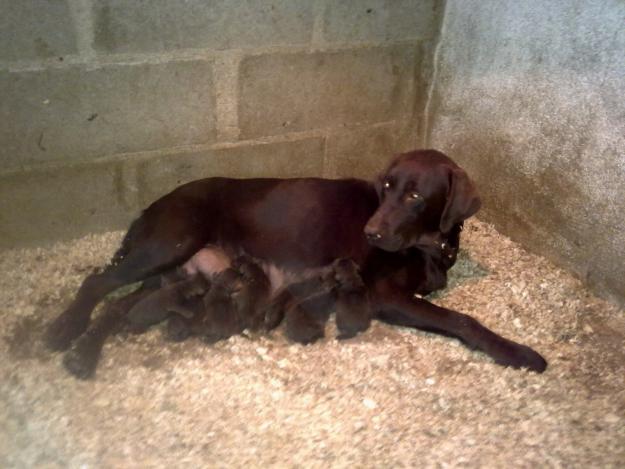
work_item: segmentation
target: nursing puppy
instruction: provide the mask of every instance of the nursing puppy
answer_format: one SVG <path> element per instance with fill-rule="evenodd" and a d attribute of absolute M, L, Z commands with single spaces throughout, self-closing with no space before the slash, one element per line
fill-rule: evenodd
<path fill-rule="evenodd" d="M 368 291 L 360 275 L 358 266 L 352 261 L 348 259 L 340 259 L 334 263 L 334 270 L 336 282 L 336 323 L 339 333 L 338 339 L 347 339 L 355 336 L 355 335 L 368 329 L 372 317 Z"/>
<path fill-rule="evenodd" d="M 270 290 L 270 283 L 262 268 L 253 260 L 246 256 L 240 256 L 234 261 L 232 266 L 216 275 L 209 290 L 202 299 L 201 308 L 193 318 L 177 317 L 171 318 L 168 327 L 169 337 L 179 341 L 186 335 L 200 336 L 206 341 L 210 343 L 225 339 L 241 333 L 245 330 L 256 331 L 260 329 L 263 323 L 262 311 L 269 298 Z"/>
<path fill-rule="evenodd" d="M 284 316 L 286 320 L 286 334 L 291 340 L 306 344 L 313 342 L 325 336 L 325 326 L 331 312 L 336 311 L 336 322 L 339 333 L 338 338 L 343 339 L 351 338 L 368 328 L 372 317 L 367 288 L 362 279 L 357 264 L 349 259 L 338 259 L 327 269 L 316 275 L 296 283 L 288 285 L 281 294 L 277 295 L 266 310 L 266 321 L 275 326 Z"/>
<path fill-rule="evenodd" d="M 168 319 L 168 337 L 175 341 L 183 340 L 191 335 L 204 337 L 209 342 L 225 339 L 241 332 L 245 329 L 258 330 L 263 323 L 262 312 L 270 293 L 270 282 L 259 264 L 247 256 L 239 256 L 232 263 L 224 251 L 214 246 L 203 248 L 190 265 L 186 263 L 173 280 L 164 276 L 162 287 L 135 304 L 128 312 L 128 320 L 133 327 L 141 329 Z"/>

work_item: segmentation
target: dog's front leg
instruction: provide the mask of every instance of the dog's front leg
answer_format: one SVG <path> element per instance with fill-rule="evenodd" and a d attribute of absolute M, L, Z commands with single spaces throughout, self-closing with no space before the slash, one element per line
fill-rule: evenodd
<path fill-rule="evenodd" d="M 497 364 L 518 368 L 526 368 L 541 373 L 546 369 L 547 363 L 542 356 L 529 347 L 515 342 L 498 335 L 481 324 L 475 319 L 465 314 L 435 305 L 426 300 L 406 295 L 401 289 L 387 285 L 382 288 L 378 288 L 374 296 L 374 309 L 376 318 L 391 324 L 417 328 L 440 333 L 458 338 L 468 346 L 479 350 L 492 357 Z"/>

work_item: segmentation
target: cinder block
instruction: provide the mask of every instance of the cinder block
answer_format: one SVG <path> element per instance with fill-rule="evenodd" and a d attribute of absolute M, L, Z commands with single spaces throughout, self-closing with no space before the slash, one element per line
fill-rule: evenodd
<path fill-rule="evenodd" d="M 415 141 L 414 126 L 409 123 L 397 123 L 378 127 L 361 129 L 329 136 L 327 143 L 327 159 L 330 169 L 328 177 L 355 177 L 370 180 L 382 171 L 388 163 L 392 155 L 410 150 L 415 148 Z"/>
<path fill-rule="evenodd" d="M 323 171 L 324 143 L 323 138 L 309 138 L 301 140 L 267 144 L 259 144 L 198 152 L 179 154 L 173 154 L 147 160 L 137 163 L 138 187 L 140 203 L 144 207 L 179 185 L 197 179 L 218 176 L 243 178 L 250 177 L 290 177 L 321 176 Z"/>
<path fill-rule="evenodd" d="M 121 228 L 127 225 L 139 208 L 128 198 L 123 186 L 123 168 L 120 163 L 92 164 L 11 174 L 0 175 L 0 249 L 21 246 L 36 245 L 55 240 L 78 237 L 88 233 Z"/>
<path fill-rule="evenodd" d="M 6 168 L 59 159 L 82 159 L 123 152 L 141 151 L 186 144 L 210 143 L 215 135 L 214 97 L 212 64 L 204 61 L 186 61 L 163 64 L 126 65 L 105 66 L 91 71 L 77 67 L 18 73 L 0 72 L 0 142 L 0 158 Z"/>
<path fill-rule="evenodd" d="M 324 41 L 329 42 L 371 42 L 405 40 L 431 38 L 437 33 L 442 16 L 444 2 L 437 0 L 374 0 L 365 2 L 336 0 L 328 2 L 325 10 L 324 21 Z"/>
<path fill-rule="evenodd" d="M 260 0 L 235 0 L 223 1 L 188 0 L 184 1 L 154 0 L 143 2 L 120 0 L 95 0 L 94 8 L 95 20 L 95 48 L 102 52 L 154 52 L 184 48 L 205 48 L 220 49 L 274 45 L 308 44 L 312 35 L 313 15 L 312 9 L 313 2 L 306 0 L 275 0 L 271 2 Z"/>
<path fill-rule="evenodd" d="M 420 48 L 405 46 L 400 46 L 327 52 L 265 55 L 248 57 L 242 61 L 239 84 L 239 119 L 242 137 L 253 137 L 319 128 L 333 127 L 351 123 L 372 123 L 392 120 L 410 113 L 414 100 L 414 71 L 421 61 Z"/>
<path fill-rule="evenodd" d="M 24 59 L 38 59 L 54 57 L 62 57 L 67 54 L 75 53 L 77 49 L 75 33 L 73 27 L 69 8 L 66 0 L 43 1 L 39 0 L 0 0 L 0 60 L 9 61 Z"/>

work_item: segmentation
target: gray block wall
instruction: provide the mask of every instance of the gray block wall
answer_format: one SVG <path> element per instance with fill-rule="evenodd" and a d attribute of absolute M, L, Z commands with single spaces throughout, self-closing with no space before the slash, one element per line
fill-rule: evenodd
<path fill-rule="evenodd" d="M 625 2 L 617 0 L 588 1 L 578 0 L 522 1 L 510 0 L 448 0 L 438 52 L 434 94 L 429 111 L 429 144 L 447 152 L 467 168 L 477 181 L 485 203 L 480 216 L 529 248 L 576 272 L 599 291 L 625 302 Z"/>
<path fill-rule="evenodd" d="M 404 0 L 341 1 L 337 0 L 153 0 L 149 2 L 118 0 L 0 0 L 0 248 L 37 244 L 125 226 L 152 200 L 183 182 L 210 175 L 287 177 L 305 175 L 369 177 L 381 169 L 392 153 L 423 146 L 441 148 L 465 167 L 477 182 L 485 203 L 480 215 L 508 235 L 580 275 L 600 292 L 625 302 L 625 39 L 625 5 L 622 1 Z"/>
<path fill-rule="evenodd" d="M 431 76 L 431 58 L 443 8 L 437 0 L 372 0 L 365 3 L 328 0 L 203 0 L 138 2 L 121 0 L 0 0 L 0 248 L 32 245 L 126 226 L 144 206 L 182 182 L 212 175 L 249 176 L 369 176 L 382 167 L 390 154 L 415 147 Z"/>

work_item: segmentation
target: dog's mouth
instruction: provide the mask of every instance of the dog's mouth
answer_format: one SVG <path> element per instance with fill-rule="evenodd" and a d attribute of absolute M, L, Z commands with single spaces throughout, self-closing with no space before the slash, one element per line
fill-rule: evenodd
<path fill-rule="evenodd" d="M 422 225 L 415 214 L 397 214 L 393 212 L 387 214 L 388 210 L 386 212 L 382 211 L 373 215 L 364 228 L 365 235 L 369 244 L 388 252 L 395 252 L 415 247 L 419 244 L 426 243 L 430 241 Z M 401 221 L 396 221 L 399 217 Z"/>
<path fill-rule="evenodd" d="M 373 246 L 381 249 L 385 251 L 394 252 L 399 251 L 408 247 L 410 243 L 408 242 L 400 236 L 388 236 L 380 235 L 377 237 L 367 237 L 369 244 Z"/>
<path fill-rule="evenodd" d="M 413 240 L 413 246 L 425 251 L 430 250 L 440 250 L 446 240 L 440 232 L 425 232 L 420 235 Z"/>
<path fill-rule="evenodd" d="M 386 251 L 395 252 L 411 248 L 416 248 L 424 251 L 437 250 L 441 250 L 441 244 L 444 240 L 440 233 L 429 233 L 425 232 L 417 235 L 387 234 L 383 234 L 376 237 L 367 236 L 369 244 Z"/>

